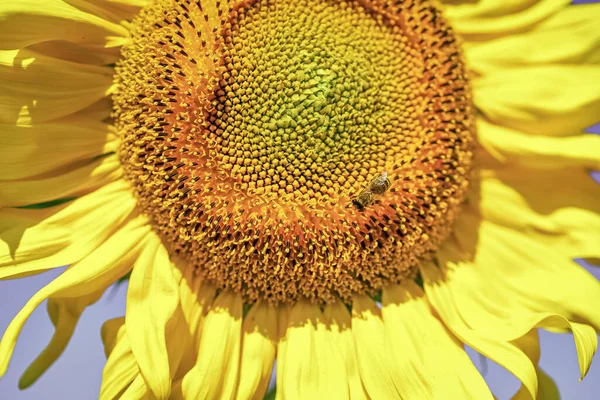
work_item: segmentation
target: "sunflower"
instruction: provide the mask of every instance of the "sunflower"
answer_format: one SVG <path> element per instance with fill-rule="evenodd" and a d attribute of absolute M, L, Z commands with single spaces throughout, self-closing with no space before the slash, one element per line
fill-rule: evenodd
<path fill-rule="evenodd" d="M 14 279 L 68 264 L 68 268 L 31 298 L 10 324 L 0 343 L 0 376 L 5 372 L 21 328 L 33 310 L 45 300 L 56 331 L 51 343 L 22 376 L 20 387 L 30 386 L 61 354 L 82 312 L 117 280 L 129 279 L 125 317 L 106 321 L 101 332 L 107 357 L 100 398 L 256 399 L 264 397 L 275 364 L 277 398 L 492 399 L 492 394 L 464 351 L 465 344 L 506 368 L 523 383 L 515 399 L 534 399 L 553 387 L 539 366 L 538 328 L 573 333 L 583 379 L 595 354 L 600 323 L 600 284 L 572 259 L 576 257 L 599 263 L 600 191 L 588 172 L 600 166 L 600 137 L 583 132 L 600 116 L 600 4 L 569 6 L 569 0 L 461 1 L 391 0 L 3 0 L 0 5 L 0 206 L 0 279 Z"/>

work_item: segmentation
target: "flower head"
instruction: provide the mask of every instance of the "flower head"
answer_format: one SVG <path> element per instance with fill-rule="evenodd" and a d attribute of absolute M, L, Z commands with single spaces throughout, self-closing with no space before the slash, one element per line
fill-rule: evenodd
<path fill-rule="evenodd" d="M 328 302 L 375 290 L 413 275 L 418 262 L 433 252 L 447 233 L 467 189 L 474 130 L 470 93 L 456 38 L 435 7 L 406 3 L 390 9 L 377 4 L 315 2 L 257 2 L 217 6 L 212 12 L 196 5 L 166 1 L 157 1 L 132 21 L 132 37 L 117 65 L 114 118 L 121 140 L 118 156 L 143 212 L 150 217 L 170 250 L 178 253 L 220 288 L 233 289 L 251 303 L 261 299 L 295 303 L 299 298 Z M 390 188 L 375 194 L 369 183 L 384 171 Z M 364 198 L 357 209 L 351 201 L 362 192 Z"/>
<path fill-rule="evenodd" d="M 8 1 L 0 6 L 0 50 L 1 73 L 14 86 L 0 103 L 0 156 L 15 164 L 0 183 L 1 227 L 0 278 L 24 276 L 66 264 L 66 271 L 34 296 L 8 328 L 0 345 L 0 374 L 4 372 L 21 327 L 33 309 L 47 297 L 57 336 L 24 375 L 21 386 L 30 386 L 59 355 L 81 313 L 115 281 L 130 273 L 126 317 L 108 321 L 101 331 L 108 357 L 100 397 L 215 398 L 262 398 L 277 359 L 277 394 L 287 398 L 493 398 L 460 345 L 465 343 L 512 371 L 523 383 L 520 396 L 534 399 L 542 381 L 536 327 L 574 332 L 583 377 L 596 349 L 600 315 L 593 302 L 600 300 L 600 285 L 570 260 L 574 257 L 599 257 L 600 210 L 597 205 L 598 188 L 585 171 L 600 166 L 600 139 L 581 132 L 597 118 L 600 101 L 597 35 L 590 16 L 599 6 L 566 7 L 566 2 L 452 2 L 442 9 L 435 1 L 333 0 L 208 1 L 172 0 L 51 1 L 46 8 L 36 7 L 40 0 Z M 562 37 L 575 24 L 581 31 L 580 45 Z M 557 42 L 551 51 L 542 43 Z"/>

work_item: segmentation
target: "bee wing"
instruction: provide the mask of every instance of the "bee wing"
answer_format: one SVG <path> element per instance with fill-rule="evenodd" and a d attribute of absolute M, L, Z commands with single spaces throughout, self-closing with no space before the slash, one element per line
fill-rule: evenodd
<path fill-rule="evenodd" d="M 384 171 L 384 172 L 380 174 L 380 175 L 373 179 L 372 184 L 375 185 L 381 185 L 385 184 L 388 175 L 387 172 Z"/>

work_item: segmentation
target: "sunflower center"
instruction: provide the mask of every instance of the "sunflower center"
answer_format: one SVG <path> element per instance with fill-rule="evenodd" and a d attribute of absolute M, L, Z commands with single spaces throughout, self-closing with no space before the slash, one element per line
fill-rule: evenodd
<path fill-rule="evenodd" d="M 225 71 L 217 95 L 216 114 L 209 119 L 217 135 L 221 166 L 242 182 L 240 188 L 250 193 L 302 204 L 315 200 L 334 204 L 355 190 L 355 185 L 391 167 L 385 153 L 399 147 L 388 140 L 403 127 L 409 129 L 416 124 L 413 116 L 398 114 L 398 105 L 405 105 L 411 102 L 410 78 L 398 79 L 397 71 L 411 69 L 413 60 L 404 56 L 406 37 L 398 34 L 393 27 L 378 22 L 366 9 L 343 3 L 308 1 L 299 7 L 291 1 L 270 6 L 265 2 L 240 12 L 225 39 L 224 57 Z"/>
<path fill-rule="evenodd" d="M 132 22 L 132 39 L 117 67 L 118 90 L 114 96 L 114 119 L 121 138 L 119 153 L 127 179 L 131 182 L 141 208 L 170 249 L 217 286 L 239 292 L 248 303 L 261 299 L 290 302 L 303 298 L 325 303 L 337 298 L 348 300 L 354 293 L 372 293 L 386 284 L 412 278 L 416 264 L 433 252 L 447 234 L 465 193 L 472 155 L 473 130 L 469 90 L 455 37 L 437 9 L 426 1 L 263 0 L 239 2 L 232 6 L 212 2 L 157 0 Z"/>

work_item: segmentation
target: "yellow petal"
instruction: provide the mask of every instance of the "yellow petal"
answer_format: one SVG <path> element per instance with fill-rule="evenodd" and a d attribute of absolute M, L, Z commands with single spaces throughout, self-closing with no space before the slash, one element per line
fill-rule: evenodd
<path fill-rule="evenodd" d="M 121 22 L 124 20 L 130 20 L 139 12 L 141 7 L 150 4 L 150 0 L 69 0 L 68 3 L 73 6 L 82 11 L 92 15 L 97 16 L 105 20 L 117 23 Z"/>
<path fill-rule="evenodd" d="M 574 166 L 587 168 L 600 169 L 600 135 L 582 134 L 564 137 L 551 137 L 527 134 L 513 129 L 494 124 L 480 117 L 477 123 L 477 133 L 480 144 L 498 160 L 506 164 L 536 168 L 555 169 Z"/>
<path fill-rule="evenodd" d="M 77 112 L 56 120 L 55 122 L 70 122 L 74 120 L 93 120 L 98 121 L 103 124 L 110 120 L 112 106 L 112 100 L 108 97 L 104 97 L 96 102 L 84 108 Z M 108 129 L 114 132 L 113 128 L 110 124 Z"/>
<path fill-rule="evenodd" d="M 195 341 L 196 347 L 199 346 L 201 328 L 203 321 L 215 298 L 216 292 L 216 287 L 208 282 L 203 281 L 202 277 L 195 273 L 195 269 L 191 265 L 187 265 L 182 263 L 181 267 L 173 271 L 176 274 L 180 274 L 179 270 L 183 269 L 184 273 L 180 279 L 180 290 L 181 306 L 189 327 L 189 331 Z"/>
<path fill-rule="evenodd" d="M 538 368 L 538 382 L 539 380 L 538 389 L 538 398 L 545 400 L 560 400 L 560 394 L 557 386 L 553 379 L 542 370 L 543 369 Z"/>
<path fill-rule="evenodd" d="M 183 396 L 182 385 L 182 381 L 180 378 L 180 380 L 173 381 L 171 394 L 169 400 L 185 400 L 185 397 Z"/>
<path fill-rule="evenodd" d="M 104 291 L 102 290 L 91 294 L 73 299 L 53 298 L 48 299 L 48 312 L 55 327 L 55 331 L 50 342 L 42 352 L 29 366 L 19 380 L 19 389 L 25 389 L 31 385 L 50 367 L 63 352 L 69 342 L 81 315 L 85 308 L 99 300 Z"/>
<path fill-rule="evenodd" d="M 66 204 L 45 209 L 33 210 L 0 208 L 0 279 L 14 278 L 77 262 L 94 250 L 109 238 L 131 214 L 135 207 L 135 201 L 127 184 L 123 180 L 109 184 L 94 192 Z"/>
<path fill-rule="evenodd" d="M 582 380 L 588 372 L 598 347 L 598 337 L 595 329 L 588 325 L 570 321 L 561 315 L 547 313 L 540 315 L 539 321 L 534 327 L 543 328 L 553 331 L 562 330 L 568 330 L 573 333 L 578 359 L 580 371 L 580 380 Z"/>
<path fill-rule="evenodd" d="M 550 65 L 513 69 L 504 69 L 488 76 L 479 77 L 473 81 L 475 104 L 492 122 L 526 132 L 538 134 L 575 134 L 597 122 L 600 105 L 600 66 L 574 65 Z"/>
<path fill-rule="evenodd" d="M 74 263 L 55 279 L 35 294 L 17 314 L 6 330 L 0 344 L 0 376 L 4 375 L 19 334 L 24 324 L 35 308 L 50 296 L 63 297 L 78 297 L 88 295 L 104 289 L 126 273 L 131 267 L 132 260 L 136 258 L 139 251 L 139 247 L 149 232 L 149 227 L 144 219 L 134 220 L 117 232 L 80 262 Z"/>
<path fill-rule="evenodd" d="M 278 341 L 276 358 L 277 356 L 275 376 L 276 384 L 275 386 L 280 388 L 284 386 L 284 370 L 283 366 L 280 366 L 278 360 L 285 359 L 287 351 L 287 340 L 284 339 L 287 332 L 289 315 L 291 310 L 291 306 L 284 304 L 278 307 Z M 283 391 L 280 390 L 275 392 L 275 400 L 284 400 Z"/>
<path fill-rule="evenodd" d="M 2 170 L 1 180 L 10 180 L 26 178 L 49 173 L 62 168 L 79 166 L 79 163 L 83 162 L 115 150 L 116 146 L 115 135 L 109 131 L 107 125 L 95 120 L 78 116 L 72 116 L 48 123 L 29 126 L 0 125 L 0 170 Z"/>
<path fill-rule="evenodd" d="M 150 234 L 141 254 L 136 261 L 130 278 L 127 294 L 126 319 L 126 326 L 131 348 L 140 368 L 141 373 L 154 395 L 160 399 L 167 399 L 170 393 L 171 373 L 165 333 L 167 325 L 173 318 L 179 303 L 179 293 L 178 283 L 173 275 L 171 262 L 166 249 L 156 235 Z"/>
<path fill-rule="evenodd" d="M 438 319 L 433 316 L 422 289 L 410 280 L 399 285 L 388 286 L 383 289 L 382 308 L 385 331 L 394 371 L 394 377 L 399 384 L 397 386 L 403 399 L 445 398 L 468 399 L 493 399 L 491 392 L 462 347 L 462 343 L 455 340 Z"/>
<path fill-rule="evenodd" d="M 545 313 L 557 314 L 571 321 L 590 324 L 600 331 L 600 310 L 595 305 L 600 303 L 600 283 L 584 269 L 560 253 L 523 233 L 495 225 L 483 220 L 478 229 L 477 247 L 473 261 L 462 261 L 459 253 L 448 248 L 451 243 L 446 243 L 438 253 L 438 260 L 443 267 L 448 269 L 448 282 L 466 321 L 470 326 L 492 337 L 504 336 L 510 338 L 510 331 L 522 329 L 522 324 L 529 325 L 533 324 L 532 319 L 541 319 Z M 467 233 L 467 228 L 457 224 L 457 234 Z M 494 282 L 489 289 L 482 291 L 482 286 L 490 282 Z M 524 332 L 512 336 L 518 338 Z"/>
<path fill-rule="evenodd" d="M 350 399 L 366 399 L 367 395 L 364 388 L 361 380 L 355 346 L 351 328 L 351 315 L 344 305 L 339 301 L 335 303 L 327 305 L 324 310 L 324 317 L 329 321 L 333 343 L 338 346 L 343 358 L 348 382 Z"/>
<path fill-rule="evenodd" d="M 36 177 L 25 180 L 0 180 L 0 207 L 16 207 L 42 203 L 58 199 L 75 197 L 87 194 L 121 178 L 122 174 L 121 165 L 115 153 L 107 156 L 91 160 L 80 166 L 75 167 L 71 170 L 56 172 L 46 177 Z"/>
<path fill-rule="evenodd" d="M 539 383 L 540 371 L 538 367 L 540 356 L 540 350 L 537 330 L 530 330 L 528 333 L 517 339 L 512 341 L 511 343 L 521 350 L 531 361 L 536 368 Z M 530 396 L 526 387 L 522 385 L 516 394 L 510 399 L 513 400 L 526 399 Z"/>
<path fill-rule="evenodd" d="M 453 27 L 462 35 L 468 38 L 472 36 L 479 37 L 486 35 L 501 35 L 526 29 L 548 18 L 568 5 L 571 0 L 548 0 L 539 2 L 527 0 L 480 0 L 476 2 L 465 2 L 456 5 L 448 4 L 445 8 L 445 15 L 450 21 Z"/>
<path fill-rule="evenodd" d="M 61 40 L 84 44 L 97 47 L 109 47 L 122 44 L 128 34 L 125 28 L 117 24 L 109 22 L 97 16 L 84 12 L 62 0 L 5 0 L 0 3 L 0 49 L 21 49 L 35 43 L 51 40 Z M 62 29 L 55 29 L 58 25 Z"/>
<path fill-rule="evenodd" d="M 94 103 L 106 96 L 111 91 L 113 68 L 74 63 L 41 55 L 30 50 L 0 51 L 0 124 L 35 124 L 63 117 L 76 112 Z"/>
<path fill-rule="evenodd" d="M 554 328 L 568 326 L 573 329 L 582 376 L 583 377 L 588 370 L 591 363 L 591 359 L 597 348 L 597 335 L 591 327 L 587 326 L 584 327 L 579 324 L 569 324 L 567 320 L 561 317 L 555 316 L 549 316 L 538 324 L 538 326 L 550 327 Z M 538 382 L 538 399 L 559 399 L 557 387 L 550 377 L 545 374 L 538 366 L 540 355 L 540 351 L 538 335 L 538 331 L 534 329 L 517 339 L 510 342 L 523 351 L 536 367 Z M 513 396 L 512 400 L 529 399 L 529 394 L 525 387 L 521 387 L 519 391 Z"/>
<path fill-rule="evenodd" d="M 536 398 L 538 383 L 535 365 L 519 347 L 509 341 L 497 339 L 489 339 L 476 329 L 472 329 L 464 320 L 461 315 L 462 309 L 455 303 L 450 286 L 451 279 L 445 279 L 440 271 L 432 263 L 423 263 L 420 267 L 424 282 L 427 297 L 440 318 L 452 333 L 461 341 L 485 356 L 493 360 L 505 368 L 519 379 L 523 384 L 527 399 L 532 400 Z M 484 288 L 479 289 L 484 290 L 493 285 L 488 285 Z"/>
<path fill-rule="evenodd" d="M 63 60 L 82 64 L 105 65 L 114 64 L 119 60 L 121 56 L 119 47 L 107 48 L 92 48 L 79 44 L 71 42 L 56 40 L 51 40 L 34 44 L 28 47 L 28 49 L 45 56 Z"/>
<path fill-rule="evenodd" d="M 527 356 L 536 366 L 538 381 L 538 394 L 537 399 L 542 400 L 560 400 L 560 396 L 556 385 L 554 382 L 538 365 L 540 357 L 540 350 L 538 330 L 535 329 L 518 339 L 511 342 L 524 352 Z M 529 395 L 524 387 L 521 387 L 519 391 L 513 396 L 512 400 L 516 400 L 527 399 Z"/>
<path fill-rule="evenodd" d="M 365 295 L 354 296 L 352 307 L 352 333 L 354 337 L 355 346 L 359 369 L 363 384 L 369 398 L 378 399 L 390 399 L 399 398 L 400 394 L 395 385 L 389 351 L 386 347 L 385 332 L 380 310 L 372 299 Z"/>
<path fill-rule="evenodd" d="M 189 362 L 191 358 L 195 363 L 196 355 L 196 348 L 194 340 L 190 333 L 189 326 L 180 303 L 172 317 L 167 324 L 165 330 L 166 344 L 169 361 L 169 368 L 171 381 L 180 380 L 194 364 Z M 173 273 L 174 278 L 178 285 L 181 283 L 181 274 Z M 178 271 L 177 267 L 172 262 L 172 272 Z M 174 395 L 171 392 L 171 397 Z"/>
<path fill-rule="evenodd" d="M 226 291 L 218 295 L 204 321 L 202 328 L 196 364 L 183 379 L 182 388 L 184 396 L 191 399 L 229 399 L 234 398 L 238 377 L 242 321 L 242 301 L 239 295 Z"/>
<path fill-rule="evenodd" d="M 86 295 L 112 284 L 131 271 L 131 267 L 140 254 L 151 235 L 151 226 L 145 216 L 138 216 L 129 220 L 107 240 L 87 256 L 69 267 L 67 271 L 77 268 L 79 274 L 71 276 L 63 283 L 65 287 L 55 293 L 57 297 L 77 297 Z"/>
<path fill-rule="evenodd" d="M 509 166 L 492 171 L 482 171 L 480 191 L 479 211 L 484 218 L 496 224 L 511 228 L 525 234 L 563 254 L 563 258 L 592 257 L 600 257 L 600 247 L 597 239 L 600 235 L 600 203 L 598 199 L 600 187 L 583 169 L 569 168 L 547 171 L 535 170 Z"/>
<path fill-rule="evenodd" d="M 337 325 L 333 324 L 319 309 L 319 314 L 324 316 L 322 321 L 317 320 L 317 333 L 315 342 L 318 356 L 316 360 L 319 366 L 320 380 L 326 380 L 326 393 L 330 393 L 333 395 L 328 397 L 338 396 L 341 398 L 350 398 L 349 383 L 345 368 L 345 363 L 344 355 L 337 342 L 338 336 L 337 329 Z M 313 310 L 317 307 L 311 304 Z"/>
<path fill-rule="evenodd" d="M 122 398 L 122 395 L 136 378 L 140 375 L 139 368 L 131 350 L 124 323 L 124 318 L 119 318 L 115 320 L 107 321 L 103 327 L 103 336 L 106 347 L 107 342 L 112 344 L 102 376 L 102 383 L 99 398 L 101 400 L 113 400 Z M 110 323 L 108 328 L 106 323 Z"/>
<path fill-rule="evenodd" d="M 278 337 L 277 326 L 277 312 L 276 307 L 264 301 L 254 304 L 244 319 L 242 330 L 242 345 L 240 367 L 240 378 L 236 398 L 240 400 L 249 399 L 263 399 L 270 380 L 274 362 Z"/>
<path fill-rule="evenodd" d="M 185 352 L 193 346 L 192 340 L 191 336 L 186 334 L 188 328 L 187 323 L 181 308 L 178 306 L 173 316 L 166 326 L 165 333 L 167 350 L 169 361 L 170 380 L 173 381 L 179 371 Z M 183 376 L 182 374 L 178 378 Z"/>
<path fill-rule="evenodd" d="M 178 334 L 185 338 L 187 346 L 182 356 L 178 370 L 176 372 L 175 377 L 180 380 L 193 368 L 196 363 L 203 321 L 214 300 L 216 291 L 216 287 L 210 283 L 204 282 L 200 275 L 196 274 L 194 268 L 182 262 L 182 260 L 177 260 L 175 264 L 180 266 L 174 269 L 174 274 L 180 282 L 180 301 L 182 310 L 186 323 L 186 331 Z M 181 268 L 185 272 L 182 277 L 179 277 Z"/>
<path fill-rule="evenodd" d="M 566 7 L 533 30 L 518 34 L 510 35 L 493 40 L 479 42 L 468 46 L 466 51 L 469 67 L 483 74 L 488 74 L 508 67 L 523 66 L 538 64 L 565 63 L 582 64 L 600 62 L 600 31 L 597 27 L 597 22 L 600 17 L 600 4 L 590 4 L 573 7 Z"/>
<path fill-rule="evenodd" d="M 137 8 L 140 8 L 150 4 L 152 0 L 101 0 L 109 4 L 106 6 L 112 6 L 116 4 L 119 4 Z"/>
<path fill-rule="evenodd" d="M 136 377 L 131 384 L 125 391 L 119 399 L 120 400 L 153 400 L 157 398 L 149 390 L 147 383 L 144 378 L 140 372 Z"/>
<path fill-rule="evenodd" d="M 122 335 L 125 335 L 125 330 L 120 328 L 123 326 L 125 320 L 124 317 L 118 317 L 105 321 L 101 328 L 101 336 L 104 347 L 104 351 L 107 359 L 111 353 Z"/>
<path fill-rule="evenodd" d="M 330 330 L 329 325 L 319 307 L 306 301 L 300 301 L 290 308 L 287 320 L 287 327 L 284 336 L 281 340 L 286 342 L 286 350 L 284 354 L 279 354 L 277 361 L 277 374 L 281 373 L 283 377 L 282 384 L 277 389 L 285 399 L 327 398 L 336 398 L 345 399 L 349 397 L 348 388 L 348 382 L 345 372 L 344 362 L 341 351 L 333 341 L 334 335 Z"/>
<path fill-rule="evenodd" d="M 540 356 L 540 350 L 537 330 L 531 330 L 525 335 L 518 339 L 512 341 L 511 343 L 519 349 L 529 358 L 536 368 L 538 383 L 538 393 L 536 399 L 543 400 L 550 400 L 553 398 L 544 397 L 544 393 L 548 392 L 548 390 L 552 388 L 548 386 L 553 384 L 552 380 L 540 369 L 538 365 Z M 522 400 L 531 398 L 526 386 L 521 386 L 515 395 L 510 400 Z M 559 400 L 558 396 L 555 400 Z"/>
<path fill-rule="evenodd" d="M 428 297 L 444 321 L 457 336 L 486 356 L 493 359 L 515 374 L 524 383 L 523 398 L 533 398 L 537 389 L 537 378 L 534 365 L 538 361 L 512 341 L 518 340 L 535 328 L 545 328 L 555 330 L 569 330 L 573 332 L 579 358 L 582 378 L 587 371 L 597 347 L 597 337 L 592 327 L 571 321 L 579 318 L 579 309 L 583 309 L 581 320 L 597 319 L 599 313 L 594 306 L 598 300 L 588 299 L 589 304 L 577 304 L 581 299 L 565 299 L 571 292 L 582 291 L 587 293 L 581 297 L 599 296 L 600 283 L 587 280 L 583 285 L 576 274 L 558 274 L 530 265 L 521 265 L 508 259 L 493 264 L 489 258 L 485 264 L 476 259 L 477 266 L 466 263 L 456 264 L 445 259 L 449 253 L 442 249 L 439 253 L 441 270 L 431 263 L 421 264 L 421 270 Z M 560 284 L 550 286 L 545 283 L 556 279 L 544 275 L 556 275 Z M 528 278 L 526 272 L 541 271 L 536 277 Z M 520 270 L 511 285 L 512 271 Z M 563 283 L 568 282 L 575 290 L 566 290 Z M 569 269 L 566 265 L 558 265 L 556 270 Z M 484 248 L 487 244 L 479 242 L 477 247 Z M 539 249 L 532 249 L 523 243 L 533 254 Z M 500 242 L 499 247 L 506 251 L 506 247 Z M 524 361 L 523 357 L 529 357 L 529 362 Z M 491 272 L 495 268 L 500 270 L 496 273 Z M 567 304 L 554 304 L 562 302 Z"/>
<path fill-rule="evenodd" d="M 104 371 L 100 399 L 154 398 L 146 385 L 140 372 L 139 367 L 131 349 L 124 324 L 126 319 L 122 317 L 107 321 L 102 327 L 102 336 L 108 361 Z M 182 311 L 178 309 L 171 321 L 167 324 L 166 333 L 167 346 L 169 353 L 169 363 L 171 370 L 175 370 L 182 355 L 183 350 L 187 345 L 185 336 L 182 337 L 181 332 L 186 329 Z M 172 392 L 169 398 L 173 398 Z"/>

